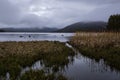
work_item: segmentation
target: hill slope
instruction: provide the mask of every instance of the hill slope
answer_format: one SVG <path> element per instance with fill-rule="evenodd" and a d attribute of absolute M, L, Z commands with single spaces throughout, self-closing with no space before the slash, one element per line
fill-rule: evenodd
<path fill-rule="evenodd" d="M 39 28 L 3 28 L 0 30 L 4 30 L 6 32 L 52 32 L 58 30 L 57 28 L 51 28 L 46 27 L 42 28 L 41 29 Z"/>
<path fill-rule="evenodd" d="M 98 21 L 99 22 L 79 22 L 68 26 L 62 29 L 58 30 L 58 32 L 70 32 L 83 31 L 102 31 L 106 29 L 107 22 L 106 24 L 106 22 L 102 22 Z"/>

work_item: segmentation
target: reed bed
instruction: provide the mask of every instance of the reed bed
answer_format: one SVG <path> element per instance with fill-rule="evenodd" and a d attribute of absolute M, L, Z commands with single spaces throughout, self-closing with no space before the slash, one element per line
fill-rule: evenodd
<path fill-rule="evenodd" d="M 118 32 L 100 32 L 96 33 L 92 32 L 78 32 L 75 34 L 76 35 L 72 37 L 70 41 L 71 44 L 78 49 L 79 49 L 82 54 L 89 57 L 93 59 L 97 59 L 95 60 L 98 61 L 101 59 L 104 59 L 105 63 L 111 66 L 112 69 L 113 67 L 120 70 L 120 33 Z"/>
<path fill-rule="evenodd" d="M 110 47 L 112 46 L 113 47 L 120 47 L 120 33 L 111 33 L 113 32 L 109 33 L 111 32 L 96 33 L 91 33 L 93 32 L 89 33 L 85 32 L 86 33 L 82 32 L 84 33 L 76 33 L 74 37 L 72 37 L 71 41 L 76 44 L 81 45 L 79 46 L 83 45 L 81 46 L 94 47 L 92 48 L 98 47 L 102 47 L 100 48 L 105 47 L 111 46 Z"/>
<path fill-rule="evenodd" d="M 66 46 L 65 47 L 65 43 L 61 43 L 56 41 L 50 41 L 52 42 L 46 41 L 33 41 L 31 42 L 0 42 L 0 80 L 2 76 L 2 79 L 4 80 L 4 76 L 5 77 L 7 72 L 11 73 L 10 74 L 10 79 L 12 80 L 16 80 L 18 76 L 19 74 L 20 76 L 20 73 L 21 69 L 22 69 L 27 66 L 30 66 L 35 62 L 39 60 L 41 60 L 45 66 L 45 67 L 49 67 L 49 68 L 53 69 L 54 73 L 55 71 L 59 71 L 60 66 L 64 67 L 66 65 L 69 63 L 68 56 L 74 55 L 74 53 L 71 49 Z M 33 79 L 31 76 L 31 80 L 34 80 L 36 79 Z"/>
<path fill-rule="evenodd" d="M 28 72 L 23 75 L 20 80 L 68 80 L 68 79 L 64 77 L 64 76 L 60 74 L 61 75 L 56 76 L 56 74 L 54 73 L 48 75 L 47 76 L 43 70 L 33 71 L 32 70 Z"/>

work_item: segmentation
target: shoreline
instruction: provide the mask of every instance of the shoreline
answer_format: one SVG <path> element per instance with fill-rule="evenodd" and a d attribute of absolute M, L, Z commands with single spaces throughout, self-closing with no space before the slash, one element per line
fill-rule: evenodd
<path fill-rule="evenodd" d="M 28 77 L 28 79 L 32 79 L 32 77 L 31 76 L 36 76 L 36 78 L 41 79 L 43 77 L 47 79 L 51 77 L 50 76 L 54 78 L 59 78 L 57 79 L 59 80 L 60 76 L 64 79 L 62 80 L 68 80 L 62 75 L 60 75 L 57 77 L 55 74 L 53 75 L 54 72 L 58 72 L 59 71 L 59 67 L 65 67 L 69 62 L 68 56 L 72 56 L 71 57 L 75 55 L 73 51 L 68 47 L 64 45 L 66 44 L 61 42 L 55 41 L 43 41 L 35 42 L 37 41 L 33 41 L 31 42 L 6 42 L 2 43 L 0 42 L 0 73 L 0 77 L 3 77 L 3 80 L 5 77 L 7 72 L 9 72 L 10 76 L 10 80 L 14 80 L 17 79 L 18 75 L 20 75 L 20 73 L 21 69 L 27 66 L 30 66 L 35 62 L 39 60 L 43 61 L 42 62 L 41 64 L 44 64 L 45 67 L 49 67 L 47 68 L 50 69 L 52 68 L 53 73 L 52 74 L 48 72 L 46 76 L 46 72 L 42 70 L 36 72 L 37 71 L 33 71 L 29 73 L 25 73 L 25 74 L 21 76 L 22 80 L 26 80 L 26 77 Z M 32 73 L 41 74 L 43 75 L 39 76 L 38 76 Z M 28 75 L 32 75 L 30 76 Z M 42 71 L 42 74 L 41 72 Z"/>
<path fill-rule="evenodd" d="M 70 44 L 81 52 L 81 54 L 92 59 L 96 59 L 94 60 L 99 61 L 101 59 L 103 59 L 104 60 L 106 64 L 111 66 L 111 68 L 115 68 L 119 70 L 120 70 L 120 61 L 119 63 L 120 59 L 120 40 L 119 42 L 120 37 L 120 33 L 109 33 L 111 34 L 107 33 L 81 33 L 77 32 L 75 36 L 73 36 L 69 42 Z"/>

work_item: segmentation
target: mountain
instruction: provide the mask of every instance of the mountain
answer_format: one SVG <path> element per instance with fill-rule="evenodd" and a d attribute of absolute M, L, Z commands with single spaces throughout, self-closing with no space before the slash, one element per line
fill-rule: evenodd
<path fill-rule="evenodd" d="M 105 22 L 99 21 L 95 21 L 97 22 L 80 22 L 72 24 L 61 29 L 53 28 L 43 27 L 45 28 L 2 28 L 1 27 L 0 32 L 70 32 L 85 31 L 97 31 L 95 32 L 100 31 L 104 31 L 106 28 L 107 23 Z"/>
<path fill-rule="evenodd" d="M 0 29 L 0 32 L 6 32 L 4 30 Z"/>
<path fill-rule="evenodd" d="M 57 28 L 51 28 L 46 27 L 42 28 L 2 28 L 0 29 L 6 32 L 52 32 L 58 30 Z"/>
<path fill-rule="evenodd" d="M 104 31 L 106 28 L 107 23 L 105 22 L 99 21 L 95 21 L 97 22 L 80 22 L 67 26 L 64 28 L 57 31 L 55 32 L 71 32 L 84 31 L 97 31 L 95 32 L 100 31 Z"/>

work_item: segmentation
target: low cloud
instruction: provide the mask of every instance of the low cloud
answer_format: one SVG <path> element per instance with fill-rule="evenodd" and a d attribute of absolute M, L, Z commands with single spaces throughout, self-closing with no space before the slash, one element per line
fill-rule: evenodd
<path fill-rule="evenodd" d="M 61 28 L 65 26 L 76 22 L 83 21 L 107 21 L 110 15 L 113 14 L 120 14 L 120 8 L 119 10 L 120 4 L 120 0 L 0 0 L 0 26 L 1 28 L 6 27 L 17 27 L 15 28 L 24 27 L 40 27 L 38 28 L 47 27 L 54 27 Z"/>

